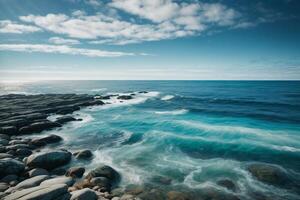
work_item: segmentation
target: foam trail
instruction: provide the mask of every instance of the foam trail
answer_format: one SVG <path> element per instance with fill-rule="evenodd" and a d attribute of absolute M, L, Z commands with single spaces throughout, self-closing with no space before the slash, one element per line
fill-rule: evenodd
<path fill-rule="evenodd" d="M 180 115 L 185 114 L 189 111 L 185 109 L 178 109 L 180 110 L 166 111 L 156 111 L 155 114 L 164 115 Z"/>
<path fill-rule="evenodd" d="M 172 95 L 167 95 L 163 97 L 162 96 L 161 100 L 165 101 L 173 99 L 175 97 Z"/>

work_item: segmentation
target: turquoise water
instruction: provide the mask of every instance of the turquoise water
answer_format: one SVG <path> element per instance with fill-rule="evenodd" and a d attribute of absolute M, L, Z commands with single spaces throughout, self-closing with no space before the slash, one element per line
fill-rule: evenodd
<path fill-rule="evenodd" d="M 300 82 L 270 81 L 266 82 L 260 81 L 253 82 L 249 81 L 62 81 L 54 82 L 11 83 L 0 84 L 1 94 L 12 93 L 34 94 L 39 93 L 86 93 L 93 94 L 124 93 L 135 93 L 134 99 L 122 102 L 111 100 L 104 106 L 86 108 L 73 114 L 84 119 L 83 121 L 68 124 L 60 130 L 52 131 L 62 136 L 65 140 L 62 146 L 71 150 L 85 148 L 94 150 L 95 157 L 91 163 L 84 163 L 88 168 L 92 168 L 101 163 L 109 164 L 118 170 L 122 175 L 122 186 L 133 184 L 149 184 L 168 190 L 174 188 L 196 194 L 211 187 L 222 193 L 233 193 L 215 184 L 219 179 L 230 178 L 239 188 L 235 194 L 242 199 L 253 199 L 253 194 L 261 193 L 273 199 L 299 199 L 299 188 L 289 188 L 285 189 L 262 183 L 252 177 L 246 169 L 247 165 L 254 162 L 260 162 L 272 164 L 282 167 L 296 183 L 300 181 Z M 157 176 L 167 177 L 172 182 L 169 186 L 156 181 Z M 145 95 L 137 91 L 149 91 Z"/>

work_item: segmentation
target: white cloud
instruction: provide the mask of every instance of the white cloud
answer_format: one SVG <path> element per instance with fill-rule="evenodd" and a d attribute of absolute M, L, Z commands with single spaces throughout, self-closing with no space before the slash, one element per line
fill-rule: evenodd
<path fill-rule="evenodd" d="M 75 48 L 65 45 L 56 45 L 36 44 L 0 44 L 0 51 L 8 51 L 27 52 L 31 52 L 52 53 L 64 54 L 75 55 L 79 55 L 91 57 L 112 57 L 129 56 L 136 55 L 133 53 L 120 52 L 108 51 L 104 51 L 95 49 L 91 49 Z"/>
<path fill-rule="evenodd" d="M 49 42 L 56 44 L 67 44 L 71 45 L 80 44 L 80 41 L 73 39 L 66 39 L 58 37 L 51 37 L 50 39 L 49 37 Z"/>
<path fill-rule="evenodd" d="M 115 10 L 113 15 L 105 14 L 101 11 L 94 15 L 88 15 L 82 11 L 75 11 L 69 16 L 62 14 L 48 14 L 44 16 L 35 15 L 21 16 L 20 19 L 25 22 L 33 24 L 45 30 L 58 34 L 62 34 L 72 38 L 89 39 L 95 40 L 89 43 L 100 44 L 105 43 L 119 45 L 137 43 L 145 41 L 153 41 L 198 35 L 204 31 L 212 29 L 215 27 L 228 27 L 233 26 L 238 23 L 237 19 L 239 15 L 237 12 L 221 4 L 193 3 L 180 3 L 169 0 L 114 0 L 110 3 L 105 5 L 107 10 L 117 9 L 122 10 L 131 14 L 135 15 L 135 18 L 126 19 L 119 16 Z M 147 19 L 142 21 L 138 18 Z"/>
<path fill-rule="evenodd" d="M 18 34 L 25 33 L 30 33 L 40 31 L 42 30 L 38 27 L 30 25 L 25 25 L 16 23 L 9 20 L 1 20 L 0 23 L 0 33 L 14 33 Z"/>

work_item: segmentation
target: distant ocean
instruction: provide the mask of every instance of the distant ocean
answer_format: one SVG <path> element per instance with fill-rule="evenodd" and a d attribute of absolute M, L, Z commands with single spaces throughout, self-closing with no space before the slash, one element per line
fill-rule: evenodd
<path fill-rule="evenodd" d="M 136 94 L 134 99 L 122 102 L 110 100 L 109 104 L 103 106 L 87 108 L 74 113 L 84 120 L 68 124 L 59 131 L 52 131 L 64 138 L 63 147 L 72 150 L 86 148 L 93 150 L 96 156 L 91 163 L 84 163 L 89 168 L 93 168 L 100 163 L 108 164 L 118 170 L 122 176 L 121 185 L 138 184 L 155 184 L 162 188 L 177 188 L 196 193 L 208 187 L 212 187 L 222 192 L 231 192 L 216 184 L 219 179 L 231 179 L 238 188 L 237 194 L 244 199 L 253 199 L 250 195 L 262 193 L 271 199 L 287 199 L 291 200 L 300 199 L 299 188 L 283 188 L 267 184 L 259 181 L 246 170 L 247 166 L 252 163 L 268 163 L 280 167 L 296 182 L 300 183 L 300 82 L 296 81 L 43 81 L 23 83 L 0 83 L 0 94 L 16 93 L 25 94 L 54 93 L 86 93 L 96 95 L 120 93 Z M 165 177 L 172 183 L 166 185 L 155 181 L 155 177 Z M 138 93 L 138 91 L 148 91 L 148 93 Z"/>

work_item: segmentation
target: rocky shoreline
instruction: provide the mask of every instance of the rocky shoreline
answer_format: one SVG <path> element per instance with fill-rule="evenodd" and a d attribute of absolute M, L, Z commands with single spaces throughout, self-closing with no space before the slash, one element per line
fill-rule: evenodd
<path fill-rule="evenodd" d="M 85 166 L 73 166 L 66 170 L 60 167 L 69 164 L 72 159 L 78 159 L 89 160 L 93 158 L 93 153 L 88 149 L 72 152 L 65 149 L 44 149 L 52 144 L 63 142 L 63 138 L 53 134 L 34 137 L 28 137 L 28 135 L 62 127 L 67 122 L 82 120 L 71 116 L 72 113 L 88 106 L 100 106 L 105 104 L 105 100 L 109 99 L 113 96 L 94 96 L 82 94 L 56 94 L 22 95 L 13 94 L 9 95 L 0 96 L 0 199 L 9 200 L 27 200 L 31 199 L 48 200 L 79 200 L 83 199 L 91 200 L 95 199 L 105 200 L 109 199 L 116 200 L 147 199 L 151 199 L 186 200 L 191 199 L 190 194 L 173 190 L 165 192 L 157 188 L 150 188 L 146 189 L 142 186 L 137 186 L 127 189 L 118 188 L 118 184 L 123 176 L 110 166 L 102 165 L 90 171 L 86 172 Z M 290 180 L 283 170 L 275 166 L 263 164 L 253 164 L 248 167 L 248 172 L 260 181 L 271 185 L 290 188 Z M 226 179 L 218 181 L 218 185 L 228 190 L 232 194 L 225 196 L 220 195 L 213 191 L 209 191 L 204 196 L 196 199 L 240 199 L 235 193 L 239 191 L 238 186 L 230 180 Z M 117 95 L 117 99 L 124 101 L 134 98 L 135 93 L 130 95 Z M 53 120 L 49 120 L 48 117 L 55 114 L 63 115 Z M 170 184 L 170 180 L 167 180 L 160 176 L 160 181 L 164 184 Z M 262 194 L 258 199 L 266 199 Z"/>

